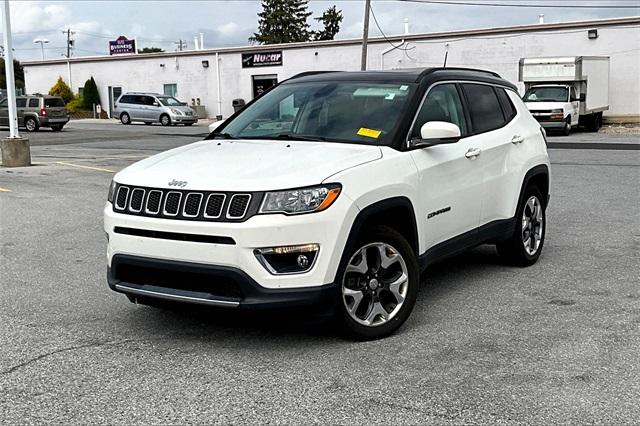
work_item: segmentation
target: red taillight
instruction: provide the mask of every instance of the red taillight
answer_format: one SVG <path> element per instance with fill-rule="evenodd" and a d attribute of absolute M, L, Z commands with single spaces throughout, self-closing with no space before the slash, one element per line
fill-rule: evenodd
<path fill-rule="evenodd" d="M 45 107 L 44 107 L 40 109 L 40 114 L 41 116 L 45 116 L 47 115 L 47 111 Z"/>

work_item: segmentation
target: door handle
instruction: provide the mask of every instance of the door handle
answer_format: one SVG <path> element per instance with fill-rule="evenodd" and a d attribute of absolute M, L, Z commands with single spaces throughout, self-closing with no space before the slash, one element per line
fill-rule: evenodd
<path fill-rule="evenodd" d="M 525 138 L 521 136 L 517 135 L 514 135 L 512 139 L 511 138 L 511 143 L 516 144 L 518 144 L 524 142 Z"/>
<path fill-rule="evenodd" d="M 481 149 L 479 148 L 471 148 L 465 153 L 465 157 L 469 159 L 471 159 L 479 156 L 481 152 Z"/>

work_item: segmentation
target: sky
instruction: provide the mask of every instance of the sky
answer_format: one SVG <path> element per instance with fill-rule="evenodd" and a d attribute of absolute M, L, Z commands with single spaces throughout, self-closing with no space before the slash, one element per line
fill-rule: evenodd
<path fill-rule="evenodd" d="M 39 44 L 34 44 L 34 39 L 48 39 L 44 53 L 46 59 L 60 58 L 65 51 L 66 37 L 61 30 L 69 28 L 75 32 L 75 57 L 108 54 L 108 41 L 123 35 L 137 40 L 138 48 L 154 46 L 169 51 L 177 50 L 176 40 L 186 40 L 188 50 L 194 48 L 194 36 L 201 32 L 205 34 L 205 48 L 249 45 L 248 38 L 257 28 L 257 14 L 261 9 L 260 0 L 220 0 L 198 1 L 183 0 L 145 1 L 61 1 L 50 0 L 46 1 L 10 1 L 14 54 L 18 60 L 41 59 L 42 52 Z M 401 34 L 404 30 L 404 19 L 409 18 L 410 32 L 431 32 L 537 23 L 539 14 L 545 14 L 545 22 L 554 22 L 640 15 L 640 0 L 615 1 L 599 0 L 466 0 L 474 2 L 545 5 L 580 5 L 633 6 L 626 9 L 541 8 L 470 6 L 443 4 L 430 4 L 397 0 L 372 0 L 372 7 L 382 30 L 388 35 Z M 343 12 L 344 18 L 338 38 L 357 38 L 362 36 L 364 0 L 311 0 L 308 7 L 315 17 L 334 4 Z M 372 19 L 370 34 L 374 36 L 381 34 Z M 310 17 L 311 28 L 320 28 Z"/>

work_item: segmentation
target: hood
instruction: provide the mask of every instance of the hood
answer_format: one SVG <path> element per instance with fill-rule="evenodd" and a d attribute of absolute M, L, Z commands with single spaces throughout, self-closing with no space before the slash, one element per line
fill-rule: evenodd
<path fill-rule="evenodd" d="M 382 158 L 380 147 L 375 146 L 322 142 L 303 142 L 272 140 L 210 140 L 198 142 L 161 153 L 138 162 L 119 172 L 114 178 L 117 182 L 148 187 L 169 188 L 168 183 L 174 180 L 187 182 L 183 189 L 233 191 L 257 191 L 293 188 L 320 184 L 328 177 L 343 170 Z"/>
<path fill-rule="evenodd" d="M 530 111 L 550 110 L 555 109 L 563 109 L 567 102 L 526 102 L 525 104 Z"/>
<path fill-rule="evenodd" d="M 195 113 L 195 111 L 190 107 L 186 105 L 184 106 L 172 106 L 168 108 L 176 109 L 183 112 L 187 113 L 188 112 Z"/>

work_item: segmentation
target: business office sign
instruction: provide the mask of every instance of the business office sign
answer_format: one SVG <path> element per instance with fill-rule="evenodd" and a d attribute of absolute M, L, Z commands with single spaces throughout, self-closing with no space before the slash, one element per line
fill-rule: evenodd
<path fill-rule="evenodd" d="M 270 66 L 282 66 L 282 51 L 273 51 L 269 52 L 243 53 L 242 56 L 242 68 L 248 68 Z"/>
<path fill-rule="evenodd" d="M 113 41 L 109 41 L 109 55 L 123 54 L 127 54 L 136 53 L 136 49 L 135 40 L 128 40 L 125 36 L 121 36 Z"/>

